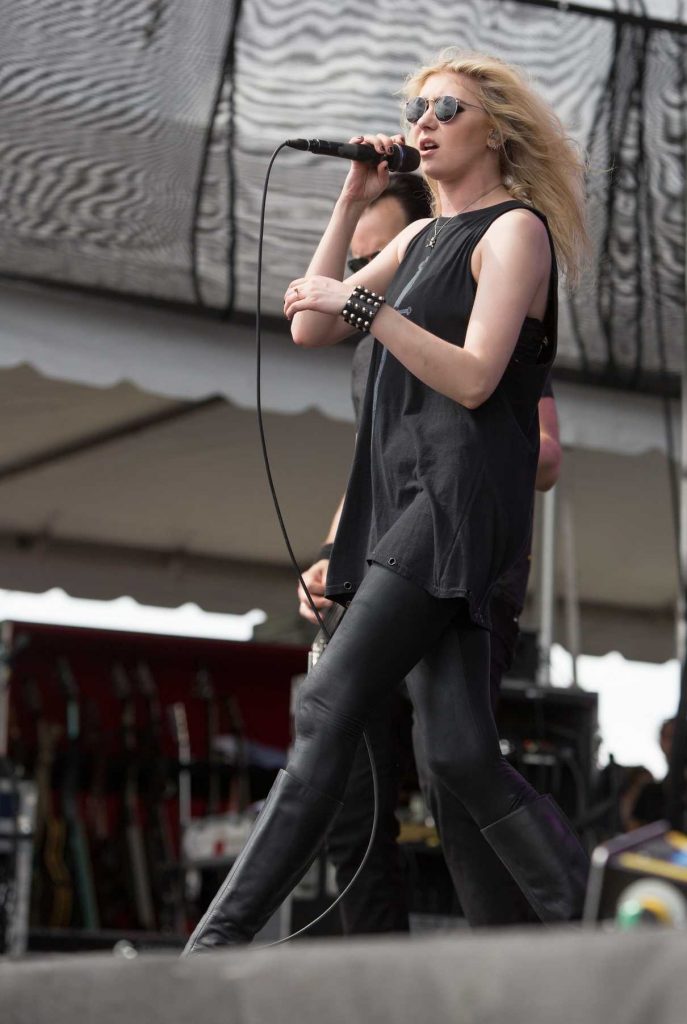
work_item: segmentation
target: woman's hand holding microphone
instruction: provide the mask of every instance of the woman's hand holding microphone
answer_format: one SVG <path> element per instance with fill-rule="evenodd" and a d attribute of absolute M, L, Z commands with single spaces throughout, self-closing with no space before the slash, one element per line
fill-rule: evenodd
<path fill-rule="evenodd" d="M 309 310 L 332 315 L 339 315 L 352 290 L 340 281 L 320 275 L 296 278 L 289 285 L 284 296 L 284 314 L 290 321 L 297 312 Z M 352 162 L 344 183 L 339 201 L 345 205 L 360 205 L 360 212 L 383 193 L 389 182 L 389 172 L 387 163 L 383 161 L 377 164 L 357 160 Z M 353 137 L 349 142 L 370 145 L 381 155 L 391 155 L 395 144 L 405 145 L 405 137 L 401 134 L 393 135 L 378 134 Z"/>
<path fill-rule="evenodd" d="M 376 164 L 357 160 L 351 161 L 349 172 L 344 182 L 340 199 L 345 202 L 362 203 L 367 205 L 379 197 L 389 184 L 389 171 L 387 163 L 383 161 Z M 350 143 L 365 144 L 373 147 L 380 156 L 391 156 L 395 144 L 405 145 L 405 137 L 401 134 L 390 136 L 381 134 L 361 136 L 350 139 Z"/>

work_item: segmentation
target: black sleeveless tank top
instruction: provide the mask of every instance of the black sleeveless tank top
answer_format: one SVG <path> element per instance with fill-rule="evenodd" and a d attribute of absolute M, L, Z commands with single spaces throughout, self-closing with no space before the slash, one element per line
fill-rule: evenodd
<path fill-rule="evenodd" d="M 557 275 L 551 235 L 552 268 L 545 320 L 525 319 L 509 364 L 491 397 L 472 411 L 422 383 L 375 340 L 352 469 L 327 576 L 326 596 L 347 604 L 372 561 L 387 566 L 440 598 L 465 597 L 473 623 L 489 627 L 488 597 L 496 581 L 512 566 L 528 544 L 539 446 L 538 402 L 555 355 L 557 322 Z M 387 302 L 409 319 L 450 343 L 463 346 L 476 291 L 469 263 L 476 245 L 495 219 L 513 209 L 532 209 L 514 200 L 446 219 L 434 249 L 426 247 L 434 222 L 414 237 L 387 291 Z"/>

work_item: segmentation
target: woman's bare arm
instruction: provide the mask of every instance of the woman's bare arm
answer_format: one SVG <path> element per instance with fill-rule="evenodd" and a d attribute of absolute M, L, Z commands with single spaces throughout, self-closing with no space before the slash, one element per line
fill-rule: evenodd
<path fill-rule="evenodd" d="M 321 262 L 314 258 L 306 276 L 291 283 L 285 297 L 285 314 L 289 315 L 290 302 L 294 300 L 293 290 L 309 295 L 312 304 L 293 314 L 291 331 L 294 342 L 303 347 L 320 347 L 332 345 L 357 332 L 340 317 L 341 310 L 355 287 L 359 285 L 379 294 L 385 293 L 402 259 L 410 240 L 427 225 L 427 219 L 414 222 L 401 231 L 372 261 L 359 271 L 342 281 L 316 273 L 314 269 Z M 332 307 L 332 313 L 318 312 L 318 299 Z M 326 265 L 327 258 L 323 257 L 321 264 Z"/>
<path fill-rule="evenodd" d="M 526 315 L 542 316 L 545 306 L 551 263 L 550 245 L 545 227 L 536 215 L 527 211 L 515 210 L 501 216 L 488 230 L 479 246 L 479 279 L 464 346 L 459 347 L 418 326 L 387 305 L 383 305 L 374 320 L 373 334 L 412 374 L 438 392 L 471 409 L 477 408 L 493 393 L 510 359 Z M 344 283 L 318 277 L 297 280 L 298 294 L 286 294 L 285 315 L 293 317 L 302 310 L 316 310 L 337 318 L 349 293 L 348 288 L 360 275 L 356 275 Z M 292 333 L 296 343 L 306 345 L 322 344 L 294 327 Z M 399 250 L 406 232 L 421 229 L 423 222 L 415 222 L 397 236 Z M 388 248 L 359 274 L 374 266 L 388 252 Z"/>
<path fill-rule="evenodd" d="M 334 344 L 355 332 L 339 315 L 344 303 L 357 284 L 379 293 L 385 291 L 399 265 L 399 245 L 393 241 L 368 265 L 342 283 L 347 255 L 357 223 L 365 209 L 383 193 L 389 182 L 389 172 L 386 162 L 375 164 L 353 161 L 327 227 L 304 276 L 291 282 L 286 290 L 284 312 L 292 321 L 292 335 L 297 344 L 307 347 L 320 347 Z M 303 290 L 304 283 L 316 280 L 326 299 L 335 296 L 335 303 L 329 302 L 327 308 L 312 303 L 293 308 L 294 301 Z M 378 134 L 355 138 L 351 142 L 363 142 L 375 148 L 381 157 L 390 152 L 395 144 L 404 144 L 404 135 Z M 400 248 L 401 253 L 405 251 L 406 242 Z"/>
<path fill-rule="evenodd" d="M 551 262 L 550 247 L 546 230 L 535 214 L 518 210 L 504 215 L 493 224 L 483 239 L 476 295 L 463 348 L 452 344 L 413 323 L 385 304 L 374 319 L 373 335 L 412 373 L 430 387 L 469 408 L 477 408 L 493 393 L 510 359 L 526 316 L 541 312 L 535 307 L 547 293 Z"/>

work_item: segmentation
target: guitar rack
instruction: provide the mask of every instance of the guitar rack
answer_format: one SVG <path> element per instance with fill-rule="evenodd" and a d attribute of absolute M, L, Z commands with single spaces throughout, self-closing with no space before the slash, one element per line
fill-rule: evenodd
<path fill-rule="evenodd" d="M 305 668 L 307 651 L 296 648 L 20 623 L 3 624 L 5 717 L 10 785 L 0 771 L 0 895 L 5 877 L 11 880 L 12 897 L 0 906 L 8 908 L 0 951 L 103 949 L 124 941 L 138 947 L 182 946 L 203 909 L 212 883 L 189 855 L 189 837 L 209 822 L 239 822 L 245 833 L 254 805 L 267 794 L 289 743 L 289 698 L 291 678 Z"/>

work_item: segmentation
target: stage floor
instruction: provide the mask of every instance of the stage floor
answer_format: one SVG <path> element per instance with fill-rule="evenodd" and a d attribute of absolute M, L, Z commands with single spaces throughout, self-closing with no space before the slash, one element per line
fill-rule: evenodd
<path fill-rule="evenodd" d="M 457 932 L 407 938 L 354 940 L 320 939 L 269 949 L 254 947 L 180 960 L 172 953 L 141 954 L 130 960 L 110 954 L 59 956 L 38 955 L 20 960 L 0 960 L 0 987 L 3 1024 L 186 1024 L 196 1021 L 208 1024 L 397 1024 L 401 1022 L 491 1024 L 680 1024 L 687 1019 L 687 933 L 648 929 L 621 934 L 570 926 L 475 932 Z"/>

